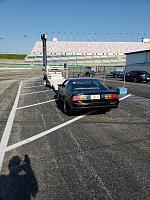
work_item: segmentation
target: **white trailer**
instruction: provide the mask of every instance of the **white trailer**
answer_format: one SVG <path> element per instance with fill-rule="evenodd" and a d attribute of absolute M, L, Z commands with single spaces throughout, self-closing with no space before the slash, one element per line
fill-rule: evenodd
<path fill-rule="evenodd" d="M 64 68 L 63 68 L 59 66 L 46 66 L 46 67 L 44 71 L 44 81 L 45 85 L 50 87 L 53 88 L 56 92 L 58 89 L 58 85 L 63 83 L 66 79 L 64 76 L 65 73 L 63 73 Z"/>

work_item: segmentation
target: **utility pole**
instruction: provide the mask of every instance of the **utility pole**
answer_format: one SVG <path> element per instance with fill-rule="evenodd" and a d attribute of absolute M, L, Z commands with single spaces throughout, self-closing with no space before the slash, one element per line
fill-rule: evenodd
<path fill-rule="evenodd" d="M 43 43 L 43 67 L 47 68 L 46 67 L 47 65 L 47 51 L 46 46 L 47 36 L 45 34 L 41 34 L 41 39 Z"/>
<path fill-rule="evenodd" d="M 68 67 L 67 63 L 64 63 L 64 67 L 66 79 L 68 79 Z"/>

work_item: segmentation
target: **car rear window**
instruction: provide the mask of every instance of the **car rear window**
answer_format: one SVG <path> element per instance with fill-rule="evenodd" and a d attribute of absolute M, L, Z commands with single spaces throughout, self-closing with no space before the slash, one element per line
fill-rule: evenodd
<path fill-rule="evenodd" d="M 74 91 L 79 90 L 95 90 L 93 89 L 97 90 L 95 89 L 103 90 L 107 90 L 108 88 L 103 85 L 103 84 L 96 80 L 77 80 L 79 81 L 74 81 L 70 84 L 72 84 L 72 88 Z"/>
<path fill-rule="evenodd" d="M 144 74 L 148 75 L 149 73 L 145 71 L 135 71 L 135 73 L 140 74 Z"/>

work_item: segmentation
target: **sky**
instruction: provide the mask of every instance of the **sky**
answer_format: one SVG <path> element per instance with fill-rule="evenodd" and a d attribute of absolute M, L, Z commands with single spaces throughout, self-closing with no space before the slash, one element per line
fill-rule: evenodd
<path fill-rule="evenodd" d="M 57 37 L 59 41 L 135 41 L 141 41 L 142 37 L 150 38 L 150 0 L 0 0 L 0 53 L 31 53 L 36 41 L 40 40 L 40 35 L 46 32 L 48 40 L 52 40 L 53 37 Z"/>

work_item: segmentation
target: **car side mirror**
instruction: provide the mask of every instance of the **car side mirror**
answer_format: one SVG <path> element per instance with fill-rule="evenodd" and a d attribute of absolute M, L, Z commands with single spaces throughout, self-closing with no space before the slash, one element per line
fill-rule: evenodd
<path fill-rule="evenodd" d="M 58 84 L 58 86 L 62 87 L 66 87 L 65 86 L 64 84 Z"/>

